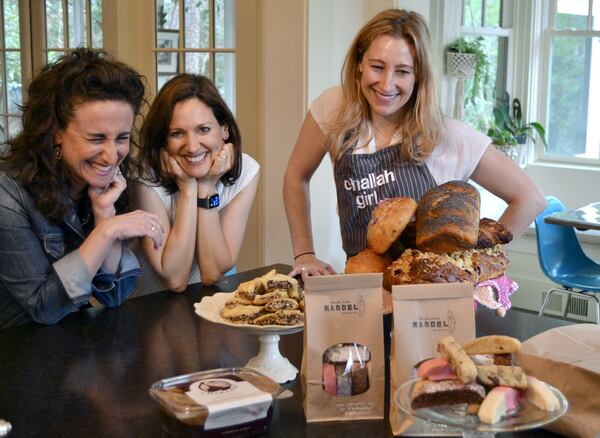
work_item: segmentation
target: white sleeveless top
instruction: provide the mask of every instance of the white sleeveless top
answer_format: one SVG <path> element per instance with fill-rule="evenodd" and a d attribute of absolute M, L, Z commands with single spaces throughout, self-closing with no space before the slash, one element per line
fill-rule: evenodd
<path fill-rule="evenodd" d="M 220 205 L 216 208 L 220 211 L 232 201 L 238 193 L 240 193 L 258 173 L 260 168 L 259 164 L 249 155 L 242 153 L 242 161 L 241 172 L 239 177 L 234 184 L 226 186 L 220 180 L 215 187 L 220 198 Z M 142 274 L 135 295 L 138 296 L 158 291 L 165 290 L 165 287 L 155 273 L 143 254 L 139 239 L 131 241 L 130 246 L 136 255 L 140 263 Z M 158 195 L 166 209 L 171 227 L 173 226 L 179 191 L 171 194 L 162 186 L 154 186 L 146 182 Z M 188 280 L 188 284 L 196 283 L 201 281 L 198 264 L 195 254 Z"/>

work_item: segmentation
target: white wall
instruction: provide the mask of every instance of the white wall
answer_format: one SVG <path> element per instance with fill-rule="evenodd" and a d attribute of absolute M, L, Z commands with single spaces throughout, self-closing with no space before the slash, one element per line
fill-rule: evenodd
<path fill-rule="evenodd" d="M 365 21 L 366 11 L 366 2 L 359 0 L 333 0 L 329 1 L 309 0 L 308 43 L 308 103 L 312 102 L 325 89 L 340 84 L 341 70 L 346 52 L 354 36 Z M 343 271 L 346 258 L 342 248 L 339 220 L 336 210 L 337 201 L 331 161 L 326 156 L 311 180 L 311 216 L 315 249 L 319 258 L 330 263 L 338 273 Z"/>

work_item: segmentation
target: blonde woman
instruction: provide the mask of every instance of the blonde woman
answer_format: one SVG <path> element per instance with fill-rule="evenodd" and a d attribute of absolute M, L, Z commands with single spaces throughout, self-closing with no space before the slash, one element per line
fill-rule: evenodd
<path fill-rule="evenodd" d="M 509 159 L 496 151 L 488 137 L 458 121 L 444 117 L 438 105 L 429 31 L 422 17 L 414 12 L 392 9 L 377 14 L 357 34 L 345 58 L 341 85 L 324 91 L 310 106 L 288 164 L 284 179 L 284 200 L 293 244 L 294 260 L 292 275 L 326 275 L 334 272 L 331 266 L 315 257 L 310 220 L 309 184 L 311 177 L 327 152 L 333 163 L 343 248 L 349 258 L 366 247 L 366 230 L 374 206 L 383 199 L 407 195 L 417 200 L 430 188 L 451 180 L 473 180 L 507 202 L 508 206 L 500 219 L 515 235 L 520 235 L 546 203 L 543 196 L 528 176 Z"/>

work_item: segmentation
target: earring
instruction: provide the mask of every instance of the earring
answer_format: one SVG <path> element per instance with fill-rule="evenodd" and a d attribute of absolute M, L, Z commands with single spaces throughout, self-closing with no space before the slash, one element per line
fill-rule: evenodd
<path fill-rule="evenodd" d="M 54 153 L 57 160 L 61 160 L 63 155 L 62 150 L 60 146 L 61 145 L 55 145 L 54 149 Z"/>

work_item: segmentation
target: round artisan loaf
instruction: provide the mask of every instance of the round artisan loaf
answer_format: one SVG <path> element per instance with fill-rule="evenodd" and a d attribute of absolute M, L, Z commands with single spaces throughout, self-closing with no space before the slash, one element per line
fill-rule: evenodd
<path fill-rule="evenodd" d="M 372 212 L 372 216 L 367 229 L 367 239 L 368 245 L 376 254 L 384 254 L 398 238 L 406 226 L 412 219 L 417 209 L 417 204 L 415 200 L 409 197 L 399 197 L 387 199 L 379 203 Z"/>
<path fill-rule="evenodd" d="M 416 214 L 416 245 L 419 250 L 437 253 L 448 253 L 466 250 L 474 248 L 477 244 L 480 212 L 480 195 L 476 188 L 466 182 L 458 181 L 451 181 L 434 188 L 425 193 L 420 199 Z"/>
<path fill-rule="evenodd" d="M 385 256 L 377 254 L 371 248 L 367 248 L 348 259 L 345 266 L 345 274 L 362 273 L 383 273 L 390 264 L 391 264 L 392 260 Z"/>

